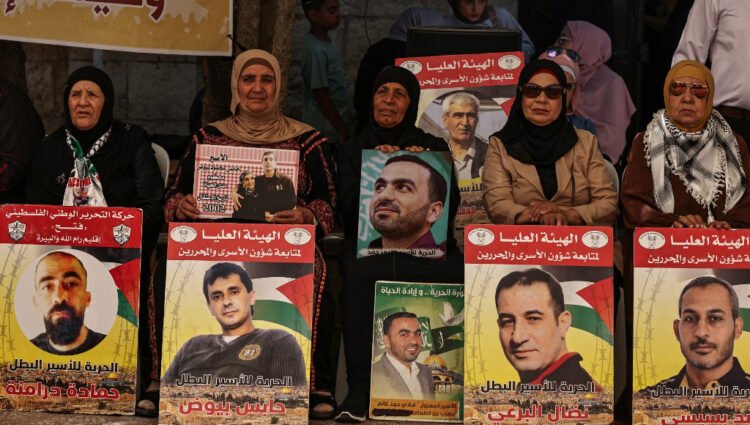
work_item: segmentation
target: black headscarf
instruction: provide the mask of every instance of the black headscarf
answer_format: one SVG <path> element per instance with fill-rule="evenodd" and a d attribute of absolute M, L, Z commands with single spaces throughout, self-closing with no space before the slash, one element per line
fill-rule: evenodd
<path fill-rule="evenodd" d="M 578 142 L 578 137 L 573 126 L 566 118 L 566 101 L 562 99 L 562 105 L 560 113 L 555 121 L 545 126 L 537 126 L 526 119 L 522 109 L 522 94 L 520 90 L 534 75 L 541 71 L 547 71 L 554 75 L 560 85 L 566 86 L 566 80 L 563 70 L 554 62 L 547 60 L 538 60 L 530 63 L 525 67 L 520 76 L 518 86 L 519 90 L 512 106 L 508 121 L 502 129 L 493 135 L 501 140 L 510 156 L 519 161 L 536 166 L 546 197 L 551 198 L 557 190 L 557 183 L 554 166 L 555 162 L 567 153 Z"/>
<path fill-rule="evenodd" d="M 478 22 L 482 22 L 490 18 L 487 9 L 488 8 L 493 6 L 487 4 L 485 9 L 479 19 L 475 21 L 471 21 L 464 16 L 460 13 L 459 4 L 461 0 L 448 0 L 449 5 L 452 9 L 454 16 L 460 21 L 467 24 L 474 24 Z"/>
<path fill-rule="evenodd" d="M 411 72 L 401 67 L 390 66 L 385 68 L 377 75 L 373 84 L 372 93 L 370 100 L 370 121 L 362 134 L 365 142 L 364 149 L 371 149 L 376 146 L 385 144 L 402 147 L 406 146 L 418 131 L 415 127 L 417 115 L 420 92 L 419 82 Z M 409 95 L 409 104 L 401 122 L 392 128 L 385 128 L 378 125 L 375 120 L 373 105 L 373 100 L 376 92 L 384 83 L 397 83 L 403 86 Z"/>
<path fill-rule="evenodd" d="M 92 146 L 95 141 L 111 127 L 113 119 L 114 97 L 113 83 L 110 78 L 104 71 L 92 66 L 85 66 L 74 71 L 68 78 L 66 82 L 63 100 L 66 120 L 65 127 L 80 143 L 85 151 Z M 104 96 L 104 102 L 99 120 L 95 126 L 88 130 L 81 130 L 75 127 L 70 116 L 70 112 L 68 104 L 68 100 L 72 87 L 78 82 L 84 80 L 91 81 L 97 84 L 100 88 Z"/>

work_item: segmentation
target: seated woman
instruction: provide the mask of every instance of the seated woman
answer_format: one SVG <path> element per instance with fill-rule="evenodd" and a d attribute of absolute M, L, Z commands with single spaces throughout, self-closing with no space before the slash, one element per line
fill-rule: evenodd
<path fill-rule="evenodd" d="M 522 38 L 522 50 L 524 54 L 527 62 L 534 56 L 535 50 L 534 44 L 520 25 L 508 10 L 499 6 L 488 5 L 487 0 L 447 0 L 454 14 L 445 19 L 443 25 L 454 26 L 474 26 L 515 30 L 520 31 Z"/>
<path fill-rule="evenodd" d="M 168 221 L 181 221 L 198 220 L 199 211 L 193 191 L 196 145 L 201 144 L 259 147 L 273 149 L 299 150 L 299 168 L 297 188 L 297 202 L 295 208 L 277 212 L 267 218 L 269 222 L 280 224 L 315 224 L 318 241 L 335 226 L 336 195 L 334 177 L 334 168 L 325 136 L 308 125 L 282 115 L 279 109 L 279 96 L 282 76 L 277 59 L 269 53 L 262 50 L 254 49 L 243 52 L 235 59 L 231 76 L 232 96 L 230 117 L 202 128 L 193 136 L 193 142 L 179 164 L 174 184 L 168 192 L 165 207 L 165 216 Z M 333 329 L 332 317 L 322 315 L 333 314 L 332 299 L 325 283 L 326 265 L 321 251 L 316 244 L 315 261 L 315 300 L 322 300 L 320 305 L 313 306 L 313 364 L 315 381 L 311 383 L 311 407 L 317 404 L 316 400 L 321 397 L 332 400 L 331 393 L 334 387 L 333 374 L 326 366 L 330 363 L 331 353 L 326 350 L 330 347 Z"/>
<path fill-rule="evenodd" d="M 447 251 L 446 259 L 442 261 L 416 257 L 405 253 L 394 252 L 357 258 L 356 249 L 359 215 L 360 184 L 362 149 L 376 149 L 386 152 L 394 152 L 399 150 L 420 151 L 448 151 L 448 145 L 442 140 L 415 127 L 420 91 L 418 80 L 411 72 L 399 67 L 390 66 L 381 71 L 375 79 L 371 104 L 371 119 L 364 131 L 350 143 L 342 147 L 338 156 L 340 210 L 344 227 L 345 239 L 342 247 L 340 264 L 344 286 L 342 294 L 342 321 L 348 386 L 349 392 L 335 419 L 346 422 L 362 422 L 366 418 L 369 404 L 372 345 L 373 306 L 375 282 L 381 280 L 428 282 L 463 283 L 463 258 L 457 247 L 452 229 L 460 197 L 455 177 L 451 181 Z"/>
<path fill-rule="evenodd" d="M 580 225 L 613 225 L 617 214 L 617 200 L 613 184 L 608 174 L 595 136 L 584 130 L 576 130 L 566 118 L 565 79 L 562 69 L 555 63 L 545 60 L 529 63 L 521 74 L 516 97 L 507 122 L 503 129 L 491 136 L 483 173 L 483 201 L 490 220 L 500 224 Z"/>
<path fill-rule="evenodd" d="M 569 21 L 562 30 L 556 44 L 560 49 L 572 49 L 580 55 L 579 65 L 580 71 L 577 82 L 578 94 L 574 100 L 574 109 L 577 114 L 592 121 L 596 127 L 601 151 L 614 164 L 618 163 L 626 144 L 626 133 L 631 117 L 636 110 L 623 79 L 605 64 L 610 58 L 612 53 L 611 39 L 605 31 L 586 21 Z"/>
<path fill-rule="evenodd" d="M 578 78 L 580 71 L 578 64 L 579 56 L 573 49 L 563 49 L 553 46 L 539 56 L 539 59 L 545 59 L 556 63 L 563 69 L 566 79 L 566 109 L 567 111 L 566 116 L 575 128 L 588 131 L 596 136 L 596 129 L 592 121 L 581 116 L 574 111 L 574 101 L 578 94 L 576 89 Z"/>
<path fill-rule="evenodd" d="M 142 262 L 140 294 L 141 304 L 147 307 L 140 310 L 139 344 L 142 376 L 148 377 L 152 368 L 151 356 L 155 355 L 157 348 L 150 343 L 149 331 L 156 325 L 149 320 L 153 301 L 154 291 L 150 290 L 150 258 L 163 222 L 162 205 L 164 198 L 164 182 L 152 148 L 143 128 L 113 120 L 114 94 L 112 82 L 106 73 L 91 65 L 75 70 L 67 79 L 64 94 L 65 124 L 37 144 L 27 175 L 25 190 L 25 202 L 33 204 L 66 205 L 81 205 L 140 208 L 143 212 Z M 92 167 L 96 169 L 91 184 L 75 191 L 67 185 L 69 179 L 83 179 Z M 150 410 L 144 414 L 157 414 L 155 403 L 142 400 L 138 406 Z M 147 377 L 141 382 L 148 383 Z M 153 372 L 159 374 L 158 367 Z"/>
<path fill-rule="evenodd" d="M 746 190 L 750 166 L 750 159 L 744 140 L 731 130 L 724 118 L 712 108 L 714 82 L 710 71 L 697 61 L 685 60 L 674 65 L 668 74 L 663 89 L 665 109 L 658 111 L 643 133 L 638 134 L 633 142 L 623 180 L 621 197 L 624 211 L 625 228 L 633 229 L 638 226 L 739 228 L 750 227 L 750 196 Z"/>

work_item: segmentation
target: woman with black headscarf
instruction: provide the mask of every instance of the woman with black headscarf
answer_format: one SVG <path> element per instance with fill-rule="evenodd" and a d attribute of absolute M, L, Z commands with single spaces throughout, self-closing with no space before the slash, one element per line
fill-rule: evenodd
<path fill-rule="evenodd" d="M 507 122 L 503 129 L 491 136 L 483 174 L 483 201 L 491 221 L 500 224 L 589 225 L 612 225 L 617 215 L 617 202 L 615 189 L 608 173 L 595 136 L 584 130 L 575 129 L 566 118 L 565 89 L 566 80 L 562 70 L 556 63 L 546 60 L 531 62 L 522 72 L 519 81 L 517 94 Z"/>
<path fill-rule="evenodd" d="M 445 261 L 438 261 L 402 253 L 389 253 L 357 258 L 356 245 L 359 217 L 360 182 L 362 150 L 375 149 L 385 152 L 404 150 L 415 152 L 426 151 L 448 151 L 448 145 L 442 140 L 415 127 L 420 91 L 418 81 L 412 73 L 402 68 L 391 66 L 381 71 L 375 79 L 371 107 L 371 119 L 364 131 L 350 143 L 342 147 L 338 158 L 340 209 L 344 225 L 345 238 L 340 255 L 340 265 L 344 286 L 342 294 L 342 322 L 349 392 L 338 411 L 337 421 L 365 421 L 369 404 L 372 331 L 374 287 L 377 280 L 425 282 L 463 283 L 463 258 L 457 247 L 452 229 L 460 198 L 454 175 L 451 182 L 447 252 Z"/>
<path fill-rule="evenodd" d="M 142 356 L 149 356 L 156 347 L 150 344 L 149 331 L 153 324 L 149 319 L 149 296 L 153 296 L 153 291 L 149 291 L 150 273 L 150 258 L 163 222 L 162 204 L 164 199 L 164 182 L 152 148 L 142 128 L 113 119 L 114 93 L 112 82 L 108 75 L 98 68 L 87 66 L 74 71 L 67 80 L 64 93 L 65 124 L 36 145 L 25 184 L 25 202 L 32 204 L 127 207 L 140 208 L 143 212 L 141 291 L 141 300 L 139 337 Z M 142 370 L 147 370 L 150 362 L 141 360 Z"/>

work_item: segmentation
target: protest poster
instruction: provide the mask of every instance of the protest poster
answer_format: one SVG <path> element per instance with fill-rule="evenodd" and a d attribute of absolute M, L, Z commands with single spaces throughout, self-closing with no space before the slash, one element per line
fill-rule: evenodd
<path fill-rule="evenodd" d="M 660 228 L 638 228 L 634 234 L 634 281 L 633 424 L 668 424 L 691 423 L 742 424 L 750 423 L 750 377 L 744 370 L 750 360 L 750 230 L 732 230 Z"/>
<path fill-rule="evenodd" d="M 135 403 L 138 338 L 138 325 L 142 214 L 140 210 L 128 208 L 47 206 L 40 205 L 5 205 L 0 207 L 0 294 L 2 298 L 0 342 L 0 409 L 26 411 L 96 414 L 134 414 Z"/>
<path fill-rule="evenodd" d="M 226 35 L 232 34 L 233 10 L 231 0 L 18 0 L 0 0 L 0 39 L 77 47 L 147 53 L 211 56 L 231 56 L 231 41 Z"/>
<path fill-rule="evenodd" d="M 481 176 L 490 136 L 501 129 L 506 123 L 516 92 L 516 87 L 524 62 L 523 51 L 494 53 L 417 57 L 397 59 L 396 64 L 411 71 L 419 80 L 421 91 L 418 112 L 417 126 L 427 132 L 445 140 L 450 145 L 461 193 L 461 201 L 456 220 L 456 238 L 462 246 L 464 225 L 475 223 L 489 223 L 482 201 L 482 185 Z"/>
<path fill-rule="evenodd" d="M 498 424 L 547 424 L 552 423 L 585 424 L 609 424 L 613 418 L 614 349 L 613 236 L 610 227 L 487 225 L 472 225 L 466 227 L 465 254 L 465 402 L 465 423 Z"/>
<path fill-rule="evenodd" d="M 371 381 L 370 418 L 405 421 L 461 422 L 463 398 L 463 292 L 463 285 L 413 283 L 380 281 L 376 283 L 373 328 L 373 362 L 371 368 Z M 418 370 L 416 377 L 418 385 L 408 383 L 402 378 L 401 371 Z"/>
<path fill-rule="evenodd" d="M 308 416 L 314 286 L 315 228 L 310 225 L 235 224 L 224 223 L 171 223 L 169 230 L 161 386 L 159 424 L 240 423 L 269 424 L 306 424 Z"/>
<path fill-rule="evenodd" d="M 448 233 L 451 177 L 453 169 L 448 152 L 414 152 L 402 151 L 387 153 L 375 150 L 363 150 L 360 186 L 360 201 L 357 243 L 357 258 L 392 252 L 400 252 L 419 257 L 441 260 L 445 259 Z"/>
<path fill-rule="evenodd" d="M 299 151 L 288 150 L 197 144 L 194 179 L 194 192 L 201 218 L 215 219 L 230 218 L 240 221 L 267 222 L 274 213 L 295 208 L 296 202 Z"/>

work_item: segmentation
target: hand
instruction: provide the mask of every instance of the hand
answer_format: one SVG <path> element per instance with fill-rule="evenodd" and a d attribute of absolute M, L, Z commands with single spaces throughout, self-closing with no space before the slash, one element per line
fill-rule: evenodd
<path fill-rule="evenodd" d="M 280 224 L 313 224 L 313 214 L 308 208 L 302 207 L 297 207 L 293 209 L 281 211 L 272 215 L 270 222 Z"/>
<path fill-rule="evenodd" d="M 712 221 L 708 226 L 709 228 L 722 230 L 727 229 L 727 230 L 732 228 L 731 227 L 729 223 L 725 221 Z"/>
<path fill-rule="evenodd" d="M 557 226 L 564 226 L 568 225 L 567 220 L 564 213 L 558 212 L 553 212 L 542 215 L 539 221 L 540 225 Z"/>
<path fill-rule="evenodd" d="M 198 210 L 197 202 L 192 194 L 188 194 L 181 199 L 178 203 L 175 213 L 175 217 L 180 220 L 193 220 L 197 219 L 200 213 L 199 208 Z"/>
<path fill-rule="evenodd" d="M 233 210 L 236 211 L 240 209 L 241 208 L 241 204 L 240 200 L 244 199 L 244 197 L 238 193 L 234 191 L 231 194 Z"/>
<path fill-rule="evenodd" d="M 424 147 L 420 146 L 408 146 L 410 147 L 406 147 L 405 150 L 411 152 L 415 153 L 422 152 L 426 150 Z"/>
<path fill-rule="evenodd" d="M 397 146 L 389 145 L 379 145 L 375 147 L 375 151 L 376 150 L 386 153 L 393 153 L 398 151 L 401 149 Z"/>
<path fill-rule="evenodd" d="M 529 217 L 532 222 L 539 222 L 542 216 L 546 214 L 553 213 L 562 213 L 562 211 L 555 205 L 549 202 L 532 202 L 529 208 Z"/>
<path fill-rule="evenodd" d="M 679 216 L 674 222 L 672 227 L 679 228 L 704 228 L 707 226 L 700 215 L 692 214 L 685 215 Z"/>

